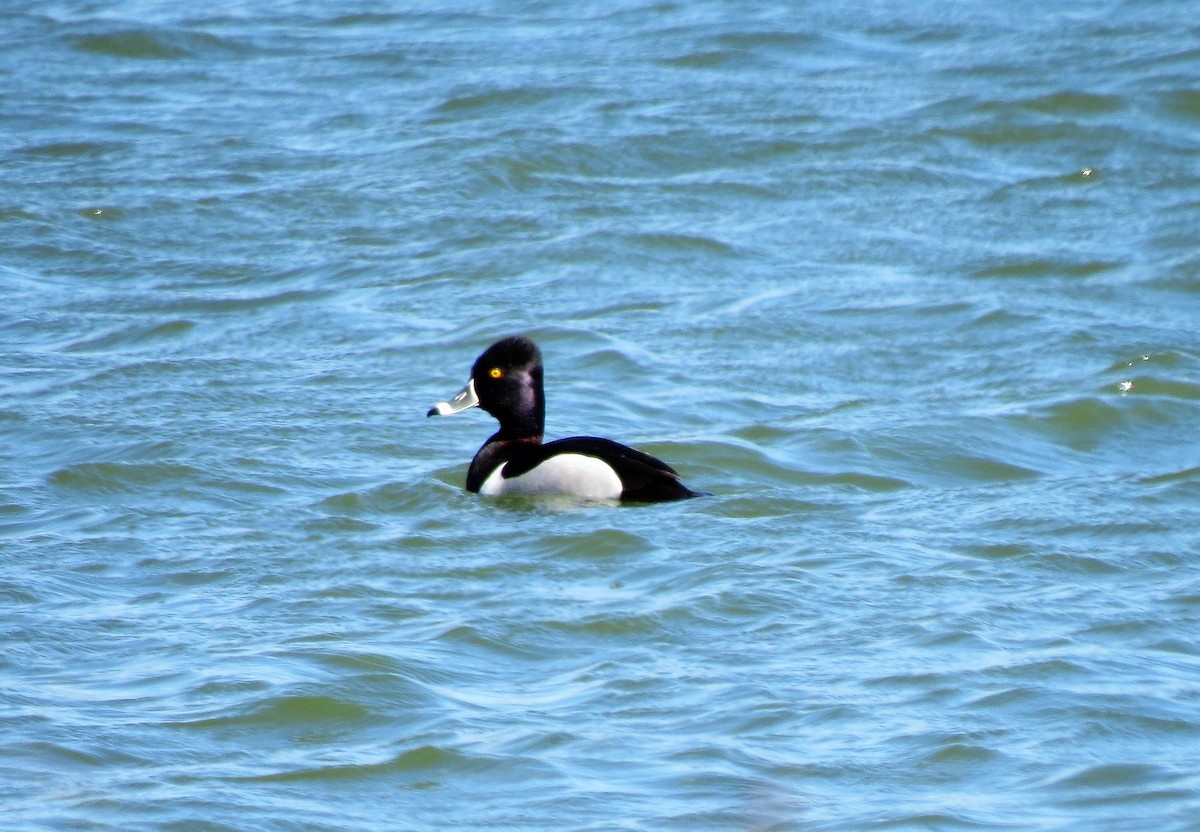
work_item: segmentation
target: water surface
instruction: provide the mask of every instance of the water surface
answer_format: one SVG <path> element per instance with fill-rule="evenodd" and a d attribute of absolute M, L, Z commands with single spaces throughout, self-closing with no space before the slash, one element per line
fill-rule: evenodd
<path fill-rule="evenodd" d="M 0 800 L 7 829 L 315 829 L 1194 830 L 1200 813 L 1200 348 L 1200 50 L 1191 5 L 1173 0 L 1055 4 L 431 3 L 125 4 L 54 0 L 9 13 L 0 41 L 0 354 Z M 485 413 L 426 421 L 427 407 L 461 387 L 477 353 L 515 331 L 536 337 L 547 358 L 548 435 L 607 435 L 664 457 L 711 498 L 630 508 L 484 500 L 461 490 L 469 457 L 493 428 Z"/>

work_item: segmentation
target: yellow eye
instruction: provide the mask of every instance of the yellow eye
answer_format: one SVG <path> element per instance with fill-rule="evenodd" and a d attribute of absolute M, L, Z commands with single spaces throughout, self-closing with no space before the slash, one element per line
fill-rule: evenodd
<path fill-rule="evenodd" d="M 493 367 L 489 372 L 490 377 L 494 379 L 498 379 L 502 377 L 503 373 L 501 369 Z"/>

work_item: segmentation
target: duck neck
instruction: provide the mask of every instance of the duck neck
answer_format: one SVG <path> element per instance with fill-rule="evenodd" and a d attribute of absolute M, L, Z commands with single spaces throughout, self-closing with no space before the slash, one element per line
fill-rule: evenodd
<path fill-rule="evenodd" d="M 544 417 L 539 413 L 535 417 L 514 419 L 500 426 L 500 430 L 488 441 L 513 441 L 541 443 L 544 432 Z"/>

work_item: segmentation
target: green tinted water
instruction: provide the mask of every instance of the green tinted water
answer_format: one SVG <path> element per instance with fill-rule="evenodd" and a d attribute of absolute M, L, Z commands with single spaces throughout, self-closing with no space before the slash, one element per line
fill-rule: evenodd
<path fill-rule="evenodd" d="M 10 14 L 1 51 L 0 244 L 0 426 L 0 802 L 9 828 L 364 829 L 505 827 L 539 829 L 1193 829 L 1200 800 L 1198 496 L 1200 484 L 1196 32 L 1180 2 L 804 8 L 728 5 L 357 7 L 138 4 L 125 10 L 58 1 Z M 664 457 L 710 499 L 628 508 L 482 500 L 461 490 L 468 460 L 493 427 L 483 413 L 427 422 L 424 410 L 460 385 L 481 348 L 513 331 L 535 336 L 547 357 L 548 435 L 607 435 Z"/>

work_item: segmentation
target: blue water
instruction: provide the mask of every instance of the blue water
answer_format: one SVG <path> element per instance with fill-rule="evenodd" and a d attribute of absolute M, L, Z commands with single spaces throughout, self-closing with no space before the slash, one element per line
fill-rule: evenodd
<path fill-rule="evenodd" d="M 479 830 L 1200 830 L 1200 27 L 1193 2 L 1027 3 L 283 3 L 50 0 L 8 8 L 0 35 L 0 805 L 5 830 Z M 710 497 L 677 504 L 621 507 L 483 499 L 462 490 L 468 460 L 495 425 L 480 411 L 429 421 L 425 410 L 463 385 L 474 357 L 497 337 L 521 331 L 537 339 L 546 357 L 549 437 L 598 433 L 660 455 Z"/>

